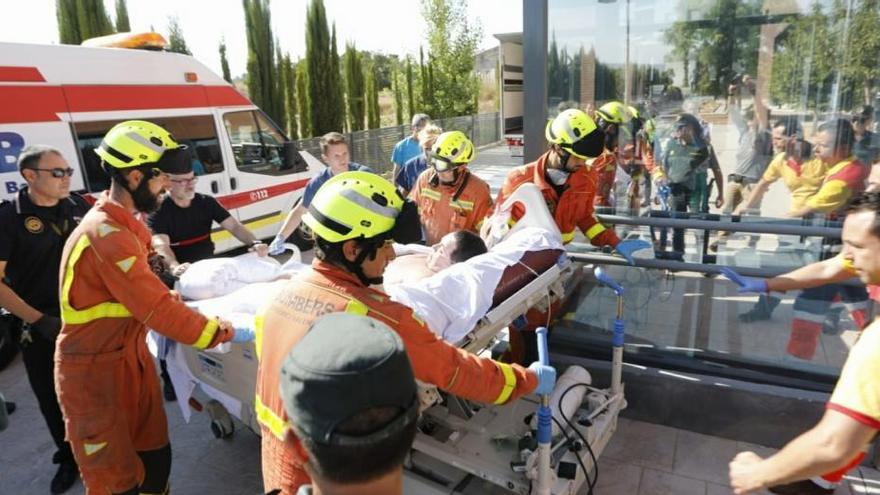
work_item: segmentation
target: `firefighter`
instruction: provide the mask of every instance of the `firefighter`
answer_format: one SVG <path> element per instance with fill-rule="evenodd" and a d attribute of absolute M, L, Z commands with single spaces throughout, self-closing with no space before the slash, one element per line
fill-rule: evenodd
<path fill-rule="evenodd" d="M 467 164 L 473 160 L 475 153 L 473 143 L 460 131 L 450 131 L 442 134 L 438 137 L 431 150 L 429 156 L 431 167 L 422 173 L 410 193 L 410 198 L 417 204 L 427 246 L 436 244 L 447 234 L 455 231 L 464 230 L 478 232 L 483 221 L 492 206 L 489 184 L 467 170 Z"/>
<path fill-rule="evenodd" d="M 225 321 L 207 318 L 184 305 L 159 279 L 152 266 L 151 236 L 144 223 L 134 215 L 154 212 L 167 182 L 167 174 L 179 172 L 189 159 L 186 148 L 178 145 L 167 131 L 148 121 L 125 121 L 111 128 L 96 151 L 112 183 L 66 241 L 61 260 L 60 289 L 62 326 L 55 356 L 55 383 L 70 442 L 88 494 L 168 493 L 171 453 L 159 379 L 145 342 L 147 326 L 177 341 L 203 349 L 232 340 L 236 331 Z"/>
<path fill-rule="evenodd" d="M 629 124 L 632 117 L 626 106 L 617 101 L 612 101 L 603 105 L 596 110 L 594 120 L 599 129 L 604 133 L 604 149 L 601 154 L 592 161 L 591 165 L 598 177 L 598 183 L 594 201 L 595 206 L 613 207 L 612 199 L 618 164 L 618 154 L 621 150 L 620 141 L 626 140 L 629 132 Z"/>
<path fill-rule="evenodd" d="M 41 145 L 26 147 L 20 154 L 18 164 L 21 175 L 28 183 L 12 201 L 0 204 L 0 305 L 25 323 L 19 342 L 29 382 L 36 397 L 43 417 L 57 449 L 52 458 L 59 467 L 49 486 L 52 494 L 63 493 L 71 487 L 79 475 L 69 443 L 65 441 L 65 431 L 63 417 L 54 388 L 54 364 L 55 342 L 61 326 L 58 295 L 58 269 L 65 241 L 89 209 L 88 203 L 79 195 L 70 193 L 70 181 L 74 171 L 57 149 Z M 5 405 L 0 401 L 0 408 L 5 409 Z"/>
<path fill-rule="evenodd" d="M 414 204 L 404 200 L 392 184 L 378 175 L 362 172 L 349 172 L 333 177 L 316 194 L 303 220 L 315 237 L 316 257 L 310 270 L 291 280 L 257 316 L 256 339 L 259 363 L 255 402 L 256 414 L 261 426 L 263 478 L 266 491 L 279 490 L 286 495 L 293 495 L 299 486 L 310 482 L 307 473 L 297 461 L 291 436 L 291 419 L 285 413 L 279 390 L 279 369 L 283 360 L 317 318 L 330 312 L 347 312 L 372 317 L 388 325 L 400 335 L 413 366 L 416 378 L 465 399 L 488 403 L 505 404 L 527 393 L 551 391 L 555 372 L 534 362 L 530 369 L 475 356 L 438 338 L 411 309 L 390 300 L 386 294 L 369 286 L 381 283 L 384 270 L 394 256 L 392 242 L 408 243 L 419 238 L 418 214 Z"/>
<path fill-rule="evenodd" d="M 523 183 L 534 183 L 540 188 L 544 199 L 562 234 L 563 242 L 568 244 L 574 237 L 576 229 L 580 229 L 593 245 L 613 248 L 634 265 L 633 252 L 651 247 L 649 243 L 639 240 L 620 240 L 614 232 L 603 225 L 594 217 L 593 207 L 597 186 L 597 171 L 588 165 L 588 160 L 602 153 L 605 146 L 605 134 L 584 111 L 569 108 L 548 123 L 545 134 L 551 148 L 534 162 L 513 169 L 506 178 L 495 204 L 500 206 Z M 526 362 L 537 356 L 535 338 L 523 339 L 522 331 L 512 330 L 511 335 L 511 361 Z M 534 330 L 539 325 L 546 325 L 554 311 L 552 307 L 549 314 L 532 308 L 526 315 L 527 325 L 525 330 Z M 519 204 L 515 204 L 511 210 L 512 220 L 518 220 L 524 213 Z"/>

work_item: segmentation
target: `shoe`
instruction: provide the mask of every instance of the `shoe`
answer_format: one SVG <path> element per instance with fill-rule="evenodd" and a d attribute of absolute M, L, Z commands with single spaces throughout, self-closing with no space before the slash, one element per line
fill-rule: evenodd
<path fill-rule="evenodd" d="M 79 476 L 78 466 L 73 461 L 63 461 L 57 462 L 59 466 L 57 471 L 51 482 L 50 489 L 52 494 L 60 494 L 69 490 L 77 480 Z M 53 462 L 55 462 L 55 458 L 53 458 Z"/>
<path fill-rule="evenodd" d="M 175 391 L 172 384 L 168 381 L 164 381 L 163 388 L 163 394 L 165 401 L 170 402 L 175 402 L 177 399 Z"/>
<path fill-rule="evenodd" d="M 772 493 L 783 495 L 829 495 L 834 493 L 835 488 L 825 488 L 821 487 L 810 480 L 803 480 L 791 483 L 769 487 L 768 490 Z"/>
<path fill-rule="evenodd" d="M 717 253 L 718 248 L 719 244 L 717 240 L 715 241 L 714 241 L 708 245 L 708 251 L 711 253 Z"/>
<path fill-rule="evenodd" d="M 15 412 L 15 411 L 17 407 L 16 403 L 11 401 L 4 401 L 5 403 L 5 408 L 8 415 L 10 415 Z"/>

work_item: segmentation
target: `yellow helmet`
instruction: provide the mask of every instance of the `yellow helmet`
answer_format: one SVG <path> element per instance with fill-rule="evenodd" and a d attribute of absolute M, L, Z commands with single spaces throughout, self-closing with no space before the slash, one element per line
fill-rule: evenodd
<path fill-rule="evenodd" d="M 391 183 L 374 173 L 359 171 L 341 173 L 333 177 L 320 187 L 310 204 L 303 221 L 316 236 L 333 243 L 360 238 L 372 238 L 386 233 L 390 234 L 404 205 L 404 199 Z"/>
<path fill-rule="evenodd" d="M 464 133 L 460 131 L 448 131 L 439 135 L 431 150 L 431 155 L 432 163 L 435 169 L 442 172 L 450 168 L 466 164 L 472 161 L 475 155 L 474 147 L 472 143 Z"/>
<path fill-rule="evenodd" d="M 628 106 L 627 108 L 632 118 L 638 119 L 640 118 L 640 114 L 637 108 L 633 106 Z"/>
<path fill-rule="evenodd" d="M 548 122 L 545 132 L 546 139 L 551 143 L 559 146 L 575 156 L 586 159 L 595 157 L 602 153 L 604 146 L 604 133 L 586 113 L 578 109 L 567 109 Z"/>
<path fill-rule="evenodd" d="M 178 144 L 167 130 L 153 123 L 145 121 L 132 120 L 119 123 L 109 130 L 98 147 L 94 151 L 102 160 L 105 165 L 118 169 L 124 169 L 150 165 L 166 173 L 186 173 L 191 171 L 191 159 L 186 151 L 187 147 Z"/>
<path fill-rule="evenodd" d="M 608 123 L 619 124 L 629 121 L 631 117 L 631 115 L 626 106 L 622 103 L 618 101 L 611 101 L 601 106 L 596 112 L 597 116 Z"/>

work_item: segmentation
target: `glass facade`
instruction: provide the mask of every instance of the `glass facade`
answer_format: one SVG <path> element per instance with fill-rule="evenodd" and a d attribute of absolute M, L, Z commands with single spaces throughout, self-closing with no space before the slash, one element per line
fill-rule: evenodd
<path fill-rule="evenodd" d="M 880 138 L 874 134 L 880 101 L 880 2 L 868 0 L 829 1 L 775 0 L 679 0 L 675 2 L 623 0 L 549 0 L 546 70 L 547 118 L 573 106 L 587 111 L 616 138 L 606 140 L 607 158 L 593 162 L 600 192 L 597 207 L 600 213 L 637 220 L 635 225 L 616 225 L 620 237 L 644 239 L 654 244 L 657 257 L 675 262 L 725 266 L 770 275 L 839 256 L 841 211 L 848 200 L 869 185 L 870 166 L 880 158 Z M 829 389 L 861 327 L 873 317 L 873 302 L 857 279 L 830 286 L 767 297 L 738 293 L 733 283 L 678 267 L 679 271 L 622 267 L 611 268 L 629 287 L 625 302 L 628 327 L 627 360 L 664 363 L 769 381 L 802 381 L 804 386 Z M 587 354 L 607 350 L 614 309 L 613 294 L 587 283 L 575 294 L 554 338 Z M 704 222 L 719 221 L 766 227 L 760 232 L 725 232 Z M 655 221 L 672 218 L 699 225 L 660 226 Z M 629 111 L 615 114 L 612 101 L 622 102 Z M 826 231 L 789 231 L 791 227 L 831 228 Z M 574 248 L 592 252 L 586 243 Z"/>

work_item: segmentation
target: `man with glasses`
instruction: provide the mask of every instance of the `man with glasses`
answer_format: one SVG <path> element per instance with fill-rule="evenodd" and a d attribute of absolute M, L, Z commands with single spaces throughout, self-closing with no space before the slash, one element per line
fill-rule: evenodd
<path fill-rule="evenodd" d="M 57 149 L 41 145 L 24 148 L 19 157 L 19 171 L 27 183 L 14 200 L 0 204 L 0 305 L 25 323 L 20 332 L 19 343 L 29 381 L 57 450 L 51 460 L 60 466 L 51 483 L 51 493 L 56 494 L 66 492 L 78 478 L 78 469 L 69 443 L 65 441 L 65 427 L 55 390 L 54 363 L 55 344 L 61 325 L 58 286 L 59 266 L 65 241 L 89 209 L 88 203 L 79 195 L 70 193 L 70 178 L 74 171 Z"/>
<path fill-rule="evenodd" d="M 169 174 L 170 187 L 158 210 L 148 218 L 148 223 L 153 233 L 152 243 L 157 252 L 164 257 L 173 276 L 178 277 L 184 273 L 191 263 L 212 257 L 215 247 L 211 237 L 212 226 L 215 222 L 241 242 L 261 256 L 268 255 L 268 247 L 225 209 L 214 197 L 196 192 L 195 189 L 198 178 L 192 170 L 191 163 L 184 164 L 188 172 L 176 174 Z"/>
<path fill-rule="evenodd" d="M 474 146 L 462 131 L 450 131 L 439 135 L 429 154 L 428 159 L 431 167 L 421 174 L 411 192 L 410 197 L 418 206 L 422 226 L 427 246 L 437 244 L 445 235 L 455 231 L 464 230 L 478 232 L 492 205 L 490 189 L 487 183 L 469 171 L 466 166 L 475 156 Z"/>
<path fill-rule="evenodd" d="M 266 256 L 269 248 L 225 209 L 214 197 L 194 192 L 198 178 L 192 170 L 192 160 L 183 164 L 185 173 L 169 174 L 170 187 L 158 210 L 149 217 L 148 222 L 153 234 L 152 244 L 157 253 L 163 257 L 168 266 L 168 271 L 160 274 L 160 278 L 172 289 L 176 280 L 188 269 L 191 263 L 212 257 L 215 247 L 211 237 L 212 226 L 215 222 L 260 256 Z M 168 401 L 176 401 L 176 395 L 168 373 L 166 361 L 163 356 L 167 349 L 161 349 L 159 362 L 163 384 L 163 396 Z"/>

